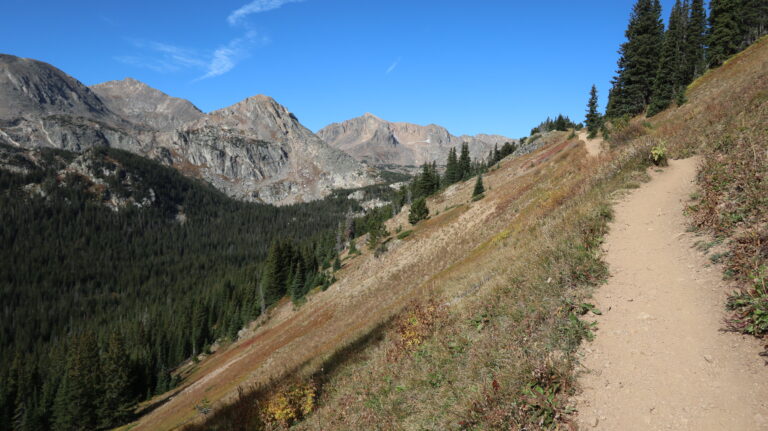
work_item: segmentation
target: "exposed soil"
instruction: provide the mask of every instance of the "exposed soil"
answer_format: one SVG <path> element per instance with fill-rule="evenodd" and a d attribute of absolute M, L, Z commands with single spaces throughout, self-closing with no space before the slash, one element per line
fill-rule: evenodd
<path fill-rule="evenodd" d="M 768 430 L 768 367 L 759 355 L 761 348 L 756 339 L 723 331 L 725 315 L 724 304 L 728 290 L 720 269 L 693 246 L 698 242 L 707 239 L 686 231 L 684 207 L 695 187 L 696 159 L 692 158 L 673 162 L 660 172 L 651 172 L 652 180 L 630 194 L 615 206 L 616 216 L 606 242 L 607 260 L 613 277 L 595 293 L 596 307 L 604 313 L 597 318 L 598 330 L 595 341 L 583 345 L 582 352 L 586 373 L 579 379 L 584 392 L 576 400 L 579 428 L 606 430 Z"/>
<path fill-rule="evenodd" d="M 579 140 L 584 141 L 587 152 L 590 156 L 595 157 L 599 156 L 602 150 L 603 139 L 598 137 L 591 139 L 587 137 L 588 134 L 586 130 L 580 130 L 577 135 Z"/>

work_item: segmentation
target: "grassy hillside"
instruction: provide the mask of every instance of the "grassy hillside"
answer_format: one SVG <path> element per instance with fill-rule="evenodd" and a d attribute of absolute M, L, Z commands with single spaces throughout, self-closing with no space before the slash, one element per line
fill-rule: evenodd
<path fill-rule="evenodd" d="M 611 215 L 610 204 L 616 196 L 644 181 L 652 147 L 665 147 L 673 158 L 698 153 L 706 156 L 698 178 L 703 189 L 691 204 L 692 224 L 714 232 L 729 246 L 728 275 L 741 283 L 745 290 L 733 300 L 735 327 L 758 334 L 765 316 L 766 218 L 766 142 L 768 118 L 768 42 L 764 39 L 690 86 L 687 103 L 650 119 L 638 118 L 613 130 L 610 149 L 598 158 L 589 158 L 582 143 L 565 137 L 525 157 L 505 161 L 485 176 L 486 198 L 472 203 L 470 199 L 472 183 L 456 185 L 428 201 L 433 217 L 411 229 L 403 212 L 388 224 L 389 230 L 414 229 L 405 240 L 390 239 L 388 252 L 378 258 L 367 253 L 346 260 L 338 282 L 326 292 L 315 295 L 302 310 L 278 309 L 269 323 L 253 333 L 254 354 L 243 353 L 240 374 L 227 374 L 234 362 L 221 361 L 216 371 L 200 376 L 173 399 L 140 422 L 137 429 L 165 429 L 185 421 L 200 422 L 187 430 L 275 429 L 294 424 L 295 429 L 394 429 L 415 430 L 546 429 L 567 428 L 569 420 L 568 398 L 574 391 L 575 349 L 592 331 L 578 317 L 592 311 L 588 292 L 608 275 L 598 248 Z M 192 408 L 203 401 L 230 403 L 205 416 Z M 291 332 L 290 339 L 278 344 L 277 330 Z M 244 389 L 239 396 L 231 392 L 240 384 Z"/>

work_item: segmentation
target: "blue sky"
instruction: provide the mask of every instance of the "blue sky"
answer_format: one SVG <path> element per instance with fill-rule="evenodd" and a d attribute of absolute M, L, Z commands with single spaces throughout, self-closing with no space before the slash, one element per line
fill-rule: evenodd
<path fill-rule="evenodd" d="M 173 96 L 189 99 L 205 112 L 228 106 L 254 94 L 269 94 L 297 115 L 304 125 L 315 131 L 326 125 L 371 112 L 387 120 L 442 124 L 455 134 L 497 133 L 513 137 L 523 136 L 544 117 L 561 112 L 582 121 L 590 85 L 598 84 L 603 108 L 633 0 L 551 1 L 486 0 L 468 1 L 438 0 L 351 0 L 91 1 L 4 0 L 4 21 L 0 29 L 0 52 L 47 61 L 88 85 L 126 77 L 136 78 Z M 666 16 L 674 0 L 662 0 Z"/>

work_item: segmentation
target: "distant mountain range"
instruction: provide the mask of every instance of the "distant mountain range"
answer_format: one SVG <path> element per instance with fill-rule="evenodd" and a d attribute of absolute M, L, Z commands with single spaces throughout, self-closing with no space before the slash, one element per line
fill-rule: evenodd
<path fill-rule="evenodd" d="M 484 159 L 496 145 L 500 146 L 507 142 L 518 142 L 514 139 L 498 135 L 453 136 L 443 127 L 432 124 L 424 126 L 401 122 L 389 122 L 368 113 L 362 116 L 339 123 L 332 123 L 316 133 L 330 145 L 346 152 L 358 160 L 379 166 L 417 166 L 427 162 L 436 161 L 439 165 L 445 163 L 450 148 L 459 148 L 463 142 L 468 143 L 471 156 L 475 159 Z"/>
<path fill-rule="evenodd" d="M 354 188 L 372 184 L 378 180 L 376 172 L 343 152 L 330 146 L 306 128 L 285 108 L 269 97 L 254 96 L 227 108 L 205 114 L 188 101 L 171 97 L 134 79 L 107 82 L 89 88 L 50 64 L 8 55 L 0 55 L 0 142 L 24 148 L 49 147 L 78 151 L 97 146 L 115 147 L 157 160 L 178 169 L 186 175 L 204 179 L 234 198 L 276 204 L 285 204 L 319 199 L 337 188 Z"/>

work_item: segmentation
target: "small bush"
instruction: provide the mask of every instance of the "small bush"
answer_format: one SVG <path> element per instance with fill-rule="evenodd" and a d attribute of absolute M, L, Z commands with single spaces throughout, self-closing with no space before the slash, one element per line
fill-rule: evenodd
<path fill-rule="evenodd" d="M 728 303 L 728 308 L 735 313 L 729 322 L 732 329 L 749 334 L 757 336 L 761 336 L 768 333 L 768 266 L 763 266 L 753 278 L 753 285 L 730 297 Z"/>
<path fill-rule="evenodd" d="M 660 142 L 651 149 L 650 154 L 650 159 L 654 165 L 659 166 L 665 166 L 668 164 L 667 153 L 666 145 L 662 142 Z"/>
<path fill-rule="evenodd" d="M 413 232 L 413 230 L 405 230 L 407 231 L 400 232 L 397 236 L 398 240 L 402 240 L 410 236 Z"/>
<path fill-rule="evenodd" d="M 300 420 L 314 410 L 316 404 L 317 388 L 315 382 L 309 381 L 291 385 L 277 391 L 267 400 L 263 413 L 264 422 L 288 427 Z"/>

